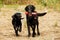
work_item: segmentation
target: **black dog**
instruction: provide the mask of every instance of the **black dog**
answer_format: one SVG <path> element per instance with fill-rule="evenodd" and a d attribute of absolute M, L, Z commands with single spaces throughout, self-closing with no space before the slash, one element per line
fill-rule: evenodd
<path fill-rule="evenodd" d="M 16 35 L 16 36 L 20 36 L 18 35 L 18 31 L 21 32 L 22 30 L 22 26 L 21 19 L 24 19 L 22 18 L 21 17 L 21 13 L 15 13 L 12 17 L 12 24 L 14 28 Z"/>
<path fill-rule="evenodd" d="M 38 16 L 43 16 L 47 13 L 43 13 L 41 14 L 36 12 L 35 10 L 35 6 L 33 5 L 29 5 L 25 7 L 26 14 L 25 12 L 26 16 L 27 23 L 28 31 L 28 36 L 32 35 L 31 34 L 30 31 L 30 27 L 31 27 L 33 31 L 32 36 L 33 37 L 35 37 L 36 33 L 35 32 L 36 25 L 37 27 L 37 34 L 40 35 L 40 34 L 38 26 L 39 24 L 38 20 Z"/>

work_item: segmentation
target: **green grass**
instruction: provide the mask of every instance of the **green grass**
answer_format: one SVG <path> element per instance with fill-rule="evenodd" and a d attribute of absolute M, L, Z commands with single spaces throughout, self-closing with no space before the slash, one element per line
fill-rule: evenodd
<path fill-rule="evenodd" d="M 0 4 L 0 8 L 4 7 L 2 6 L 4 5 Z"/>
<path fill-rule="evenodd" d="M 6 5 L 7 8 L 16 8 L 20 5 L 15 4 L 17 5 Z"/>
<path fill-rule="evenodd" d="M 60 0 L 36 0 L 33 2 L 37 2 L 37 5 L 35 5 L 37 10 L 40 10 L 45 8 L 46 7 L 51 8 L 55 10 L 60 11 Z M 11 5 L 6 5 L 6 8 L 14 8 L 16 10 L 18 7 L 23 5 L 24 4 L 20 5 L 22 4 L 18 5 L 20 4 L 15 4 Z M 0 8 L 3 7 L 2 3 L 1 5 L 0 3 Z M 32 1 L 33 1 L 34 0 L 32 0 Z M 28 2 L 28 4 L 29 4 L 29 3 Z"/>

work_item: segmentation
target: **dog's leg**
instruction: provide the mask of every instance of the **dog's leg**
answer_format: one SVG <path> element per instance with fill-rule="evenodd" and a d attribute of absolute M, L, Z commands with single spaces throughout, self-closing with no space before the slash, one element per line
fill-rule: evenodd
<path fill-rule="evenodd" d="M 37 35 L 40 35 L 38 26 L 39 24 L 37 22 Z"/>
<path fill-rule="evenodd" d="M 32 32 L 32 37 L 35 37 L 36 34 L 35 31 L 36 26 L 34 25 L 32 26 L 33 34 Z"/>
<path fill-rule="evenodd" d="M 20 36 L 18 34 L 18 27 L 16 30 L 16 36 Z"/>
<path fill-rule="evenodd" d="M 19 32 L 23 31 L 22 30 L 22 25 L 20 25 L 19 28 Z"/>
<path fill-rule="evenodd" d="M 29 38 L 31 34 L 30 31 L 30 26 L 26 26 L 28 27 L 28 36 Z"/>
<path fill-rule="evenodd" d="M 18 29 L 15 25 L 14 28 L 16 36 L 20 36 L 18 34 Z"/>

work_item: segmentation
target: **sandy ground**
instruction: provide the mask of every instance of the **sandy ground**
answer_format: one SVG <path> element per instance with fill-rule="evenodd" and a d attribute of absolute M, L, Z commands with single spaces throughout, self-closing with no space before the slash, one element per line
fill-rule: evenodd
<path fill-rule="evenodd" d="M 26 23 L 25 19 L 23 20 L 22 21 L 23 27 L 22 25 L 23 29 L 22 27 L 22 32 L 18 34 L 21 36 L 17 37 L 16 38 L 13 27 L 11 23 L 12 18 L 10 17 L 16 12 L 18 12 L 12 8 L 11 9 L 5 8 L 1 8 L 0 15 L 0 40 L 60 40 L 60 13 L 51 9 L 49 9 L 49 10 L 45 16 L 41 17 L 39 17 L 39 26 L 40 34 L 42 35 L 38 36 L 36 34 L 36 37 L 32 38 L 34 37 L 27 37 L 27 32 L 28 34 L 27 30 Z M 24 12 L 22 12 L 22 16 L 25 18 L 25 16 Z M 40 10 L 39 12 L 41 12 Z"/>

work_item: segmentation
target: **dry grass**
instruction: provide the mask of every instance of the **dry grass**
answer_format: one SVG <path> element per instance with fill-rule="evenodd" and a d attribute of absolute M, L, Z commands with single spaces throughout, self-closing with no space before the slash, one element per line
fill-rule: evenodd
<path fill-rule="evenodd" d="M 45 12 L 43 11 L 48 10 L 47 14 L 45 16 L 41 17 L 39 17 L 39 28 L 41 35 L 40 36 L 36 36 L 35 38 L 32 37 L 28 38 L 27 35 L 28 31 L 27 33 L 26 20 L 24 20 L 26 19 L 22 20 L 23 26 L 22 25 L 23 29 L 22 27 L 22 32 L 18 34 L 21 36 L 17 37 L 16 37 L 14 32 L 13 27 L 11 23 L 12 18 L 10 17 L 16 12 L 17 12 L 18 9 L 20 13 L 21 10 L 21 12 L 23 17 L 25 18 L 24 9 L 25 6 L 18 6 L 16 9 L 12 7 L 10 8 L 6 7 L 2 7 L 0 13 L 0 40 L 56 40 L 54 39 L 58 40 L 56 38 L 60 38 L 60 13 L 56 11 L 55 11 L 52 9 L 46 9 L 42 10 L 38 9 L 40 10 L 37 9 L 38 12 Z M 43 9 L 43 8 L 42 7 L 42 9 Z M 56 27 L 55 28 L 55 26 L 56 26 Z M 60 40 L 60 39 L 59 39 L 59 40 Z"/>

